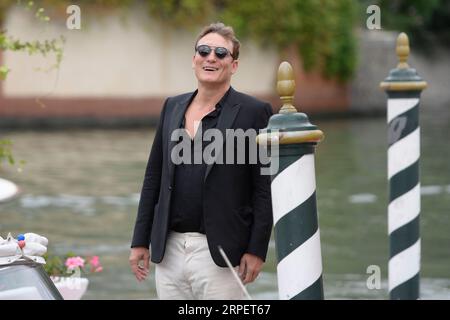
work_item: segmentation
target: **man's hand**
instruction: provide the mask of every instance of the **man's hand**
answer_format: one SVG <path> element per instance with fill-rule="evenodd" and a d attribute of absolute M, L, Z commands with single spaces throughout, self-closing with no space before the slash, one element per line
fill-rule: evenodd
<path fill-rule="evenodd" d="M 139 281 L 145 280 L 149 272 L 149 262 L 150 256 L 149 249 L 144 247 L 136 247 L 131 249 L 131 251 L 129 259 L 130 267 L 136 278 Z"/>
<path fill-rule="evenodd" d="M 239 270 L 239 275 L 244 284 L 250 283 L 254 281 L 256 279 L 260 272 L 263 264 L 263 260 L 259 257 L 252 254 L 246 253 L 242 256 L 240 263 Z"/>

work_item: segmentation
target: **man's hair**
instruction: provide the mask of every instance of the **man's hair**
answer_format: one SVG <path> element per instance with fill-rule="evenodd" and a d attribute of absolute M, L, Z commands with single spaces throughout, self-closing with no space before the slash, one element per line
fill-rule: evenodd
<path fill-rule="evenodd" d="M 236 37 L 233 29 L 231 26 L 227 26 L 220 22 L 216 22 L 218 23 L 213 23 L 208 26 L 204 27 L 202 31 L 199 34 L 196 40 L 195 45 L 195 50 L 199 40 L 206 35 L 210 33 L 216 33 L 220 35 L 226 39 L 232 42 L 233 46 L 233 51 L 231 55 L 234 60 L 238 59 L 239 55 L 240 42 Z"/>

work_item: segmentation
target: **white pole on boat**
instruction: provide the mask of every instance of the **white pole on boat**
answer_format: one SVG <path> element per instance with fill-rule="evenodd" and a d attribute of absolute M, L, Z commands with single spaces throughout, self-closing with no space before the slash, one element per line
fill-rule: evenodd
<path fill-rule="evenodd" d="M 219 252 L 220 252 L 228 267 L 231 271 L 234 277 L 238 283 L 241 289 L 248 300 L 252 300 L 252 299 L 242 282 L 232 265 L 221 246 L 218 246 Z"/>

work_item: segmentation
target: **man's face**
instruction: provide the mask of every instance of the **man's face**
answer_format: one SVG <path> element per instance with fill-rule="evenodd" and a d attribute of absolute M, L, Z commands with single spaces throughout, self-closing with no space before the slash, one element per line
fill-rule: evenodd
<path fill-rule="evenodd" d="M 209 33 L 200 39 L 197 44 L 197 47 L 201 45 L 206 45 L 210 46 L 212 50 L 207 56 L 203 57 L 197 52 L 194 54 L 192 65 L 196 76 L 199 82 L 206 85 L 215 85 L 213 84 L 221 85 L 230 83 L 232 74 L 236 72 L 238 65 L 238 61 L 233 59 L 233 57 L 229 54 L 222 59 L 219 59 L 216 55 L 214 51 L 216 47 L 224 47 L 231 53 L 233 53 L 233 47 L 232 42 L 228 40 L 216 33 Z"/>

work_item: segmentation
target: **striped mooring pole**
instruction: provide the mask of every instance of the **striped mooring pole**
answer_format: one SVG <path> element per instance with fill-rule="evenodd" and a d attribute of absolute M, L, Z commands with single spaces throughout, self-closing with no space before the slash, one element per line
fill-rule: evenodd
<path fill-rule="evenodd" d="M 409 54 L 409 42 L 406 33 L 401 33 L 397 39 L 396 51 L 399 61 L 397 68 L 391 70 L 388 77 L 379 86 L 386 91 L 388 97 L 387 108 L 388 138 L 388 168 L 389 190 L 388 221 L 388 230 L 390 242 L 390 252 L 388 270 L 388 276 L 390 299 L 405 299 L 410 300 L 419 298 L 419 281 L 421 248 L 419 230 L 420 206 L 420 192 L 419 169 L 420 147 L 419 104 L 421 91 L 426 88 L 427 83 L 420 78 L 415 69 L 410 68 L 407 62 Z"/>
<path fill-rule="evenodd" d="M 295 86 L 293 69 L 289 63 L 283 61 L 279 67 L 278 74 L 277 90 L 283 103 L 279 113 L 272 116 L 269 121 L 267 128 L 261 131 L 257 138 L 258 143 L 262 145 L 277 145 L 270 149 L 271 163 L 271 188 L 277 261 L 277 271 L 279 295 L 280 300 L 290 300 L 323 299 L 322 264 L 319 225 L 316 206 L 316 191 L 314 157 L 315 145 L 323 139 L 323 132 L 309 122 L 308 117 L 303 113 L 299 113 L 293 105 Z M 273 170 L 275 160 L 278 170 Z"/>

